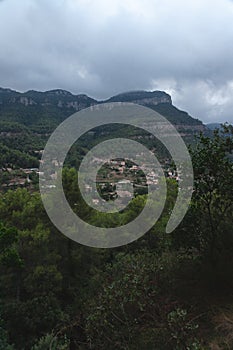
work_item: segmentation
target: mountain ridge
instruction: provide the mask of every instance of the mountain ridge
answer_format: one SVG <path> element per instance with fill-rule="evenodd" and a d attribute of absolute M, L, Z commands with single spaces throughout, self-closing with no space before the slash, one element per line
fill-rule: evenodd
<path fill-rule="evenodd" d="M 26 105 L 31 104 L 39 104 L 43 102 L 52 103 L 56 102 L 57 99 L 59 103 L 63 102 L 58 98 L 65 98 L 69 100 L 78 101 L 83 99 L 91 103 L 96 104 L 110 102 L 129 102 L 140 103 L 145 105 L 150 103 L 151 104 L 168 103 L 172 104 L 171 96 L 165 92 L 157 90 L 153 91 L 148 91 L 140 90 L 125 92 L 115 95 L 107 99 L 103 100 L 99 100 L 92 98 L 85 94 L 74 94 L 66 90 L 60 89 L 56 89 L 44 91 L 30 90 L 25 92 L 21 92 L 7 88 L 0 88 L 0 104 L 7 103 L 14 103 L 18 102 Z"/>
<path fill-rule="evenodd" d="M 162 115 L 177 128 L 181 135 L 192 141 L 194 135 L 207 130 L 204 124 L 198 119 L 194 118 L 184 111 L 180 110 L 172 104 L 172 98 L 168 93 L 159 90 L 151 91 L 138 90 L 125 92 L 115 95 L 105 100 L 99 100 L 92 98 L 85 94 L 74 94 L 68 91 L 61 89 L 56 89 L 44 91 L 29 90 L 25 92 L 20 92 L 6 88 L 0 88 L 0 123 L 17 123 L 30 128 L 31 131 L 41 134 L 50 134 L 61 122 L 74 113 L 88 107 L 99 104 L 115 102 L 125 102 L 136 103 L 145 106 L 154 110 Z"/>
<path fill-rule="evenodd" d="M 84 94 L 75 95 L 68 91 L 60 89 L 56 89 L 43 92 L 32 90 L 23 93 L 9 89 L 0 88 L 0 145 L 2 156 L 2 160 L 0 156 L 0 165 L 5 166 L 6 162 L 15 166 L 15 159 L 18 151 L 20 151 L 20 157 L 23 159 L 22 166 L 27 164 L 33 167 L 38 163 L 41 151 L 44 147 L 49 137 L 58 125 L 71 115 L 82 109 L 107 102 L 128 102 L 140 104 L 158 112 L 174 125 L 187 144 L 195 143 L 195 135 L 207 130 L 207 129 L 201 121 L 192 117 L 186 112 L 180 110 L 174 106 L 170 95 L 162 91 L 137 91 L 125 92 L 111 97 L 103 101 L 98 101 Z M 127 128 L 123 125 L 117 124 L 113 127 L 111 124 L 104 126 L 99 130 L 83 138 L 73 158 L 80 160 L 83 152 L 92 144 L 94 145 L 98 136 L 103 138 L 111 136 L 116 137 L 122 136 L 140 139 L 144 138 L 147 145 L 155 147 L 160 147 L 155 141 L 151 140 L 149 135 L 145 135 L 144 131 L 138 132 L 131 128 Z M 7 153 L 7 158 L 3 155 Z"/>

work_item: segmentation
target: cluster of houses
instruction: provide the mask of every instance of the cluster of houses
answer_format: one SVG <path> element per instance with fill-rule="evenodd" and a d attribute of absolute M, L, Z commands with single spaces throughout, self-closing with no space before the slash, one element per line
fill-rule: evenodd
<path fill-rule="evenodd" d="M 97 175 L 96 181 L 97 187 L 87 180 L 85 186 L 85 190 L 92 198 L 93 204 L 98 204 L 99 200 L 99 195 L 97 195 L 97 188 L 102 197 L 108 200 L 118 198 L 123 202 L 128 198 L 132 197 L 133 193 L 143 194 L 147 193 L 147 189 L 148 185 L 156 187 L 158 186 L 160 177 L 159 172 L 152 168 L 150 164 L 143 164 L 140 166 L 130 161 L 123 159 L 112 159 L 109 161 L 108 159 L 93 157 L 92 162 L 99 166 L 100 170 Z M 41 175 L 39 168 L 19 169 L 17 173 L 10 168 L 0 170 L 6 172 L 11 175 L 6 183 L 2 183 L 2 187 L 8 187 L 27 186 L 32 182 L 31 178 L 31 174 Z M 180 180 L 181 171 L 172 169 L 171 163 L 167 160 L 163 165 L 163 169 L 166 177 L 172 178 L 178 181 Z M 52 180 L 56 180 L 58 167 L 62 165 L 55 159 L 51 162 L 54 170 L 50 176 Z M 135 156 L 138 157 L 143 158 L 143 154 L 137 155 Z"/>
<path fill-rule="evenodd" d="M 5 188 L 8 187 L 12 188 L 13 187 L 25 186 L 29 185 L 32 181 L 30 177 L 31 174 L 35 174 L 39 175 L 39 168 L 25 168 L 15 169 L 17 170 L 7 167 L 9 168 L 3 168 L 0 170 L 0 174 L 2 175 L 1 187 Z"/>
<path fill-rule="evenodd" d="M 159 184 L 160 177 L 159 172 L 152 168 L 150 164 L 144 164 L 140 166 L 124 159 L 114 159 L 108 160 L 94 157 L 92 162 L 97 164 L 101 168 L 97 175 L 97 185 L 98 191 L 104 199 L 113 199 L 117 198 L 123 202 L 128 198 L 132 197 L 132 187 L 135 194 L 146 194 L 148 185 L 156 188 Z M 164 164 L 163 169 L 166 177 L 172 178 L 176 180 L 180 180 L 181 170 L 177 171 L 173 169 L 170 162 L 166 161 Z M 95 186 L 87 180 L 85 187 L 86 192 L 93 196 L 92 202 L 96 205 L 100 200 Z M 104 166 L 100 166 L 104 164 Z"/>

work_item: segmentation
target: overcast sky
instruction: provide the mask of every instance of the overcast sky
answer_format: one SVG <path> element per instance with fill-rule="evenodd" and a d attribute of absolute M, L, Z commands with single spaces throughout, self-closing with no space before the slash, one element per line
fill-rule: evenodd
<path fill-rule="evenodd" d="M 233 122 L 233 1 L 229 0 L 21 0 L 0 0 L 0 86 L 25 91 L 30 89 L 45 90 L 60 88 L 68 90 L 76 94 L 83 93 L 99 99 L 106 98 L 121 92 L 138 89 L 163 90 L 171 94 L 174 104 L 205 122 Z"/>

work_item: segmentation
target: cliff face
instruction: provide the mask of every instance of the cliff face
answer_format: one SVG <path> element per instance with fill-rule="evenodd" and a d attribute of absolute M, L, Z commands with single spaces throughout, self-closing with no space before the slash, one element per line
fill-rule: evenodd
<path fill-rule="evenodd" d="M 155 91 L 151 92 L 143 91 L 133 91 L 124 93 L 114 96 L 107 100 L 107 102 L 130 102 L 139 104 L 150 108 L 156 111 L 165 117 L 175 126 L 182 136 L 191 136 L 196 133 L 199 133 L 200 131 L 205 132 L 205 127 L 201 121 L 192 117 L 186 112 L 182 111 L 177 108 L 172 104 L 172 100 L 170 95 L 162 91 Z"/>
<path fill-rule="evenodd" d="M 65 90 L 58 89 L 44 92 L 40 92 L 31 90 L 27 92 L 23 93 L 19 93 L 19 92 L 8 89 L 0 89 L 0 105 L 5 105 L 3 106 L 14 104 L 20 104 L 26 106 L 34 105 L 41 106 L 52 106 L 56 107 L 61 108 L 73 109 L 77 111 L 90 106 L 97 103 L 97 101 L 83 94 L 75 95 Z"/>
<path fill-rule="evenodd" d="M 146 92 L 148 91 L 135 91 L 123 93 L 112 97 L 105 101 L 98 101 L 89 97 L 84 94 L 75 95 L 65 90 L 58 89 L 44 92 L 40 92 L 31 90 L 25 93 L 21 93 L 8 89 L 0 89 L 0 104 L 22 104 L 26 106 L 31 105 L 40 105 L 44 106 L 48 105 L 52 105 L 56 106 L 60 108 L 74 108 L 76 111 L 94 104 L 106 102 L 130 102 L 139 104 L 144 105 L 149 105 L 154 106 L 159 104 L 164 103 L 172 104 L 171 96 L 164 92 L 160 91 Z"/>
<path fill-rule="evenodd" d="M 179 132 L 184 136 L 205 131 L 205 127 L 200 120 L 193 118 L 186 112 L 179 110 L 172 104 L 172 100 L 170 95 L 162 91 L 134 91 L 122 93 L 112 97 L 104 101 L 97 101 L 84 94 L 75 95 L 65 90 L 58 89 L 44 92 L 40 92 L 31 90 L 27 92 L 22 93 L 8 89 L 4 89 L 0 88 L 0 121 L 16 122 L 34 128 L 36 131 L 43 123 L 45 130 L 48 125 L 48 132 L 51 130 L 63 120 L 73 113 L 89 106 L 106 102 L 127 102 L 136 103 L 153 109 L 168 119 L 171 123 L 175 125 Z"/>
<path fill-rule="evenodd" d="M 155 91 L 151 92 L 143 91 L 131 91 L 133 92 L 128 92 L 124 93 L 114 96 L 107 100 L 107 102 L 130 102 L 135 103 L 146 106 L 149 105 L 153 106 L 157 105 L 161 103 L 165 103 L 172 104 L 171 96 L 166 93 L 162 91 Z"/>

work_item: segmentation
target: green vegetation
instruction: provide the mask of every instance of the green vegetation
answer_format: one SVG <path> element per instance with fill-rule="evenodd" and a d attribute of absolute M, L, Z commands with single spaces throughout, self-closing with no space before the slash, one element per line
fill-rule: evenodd
<path fill-rule="evenodd" d="M 165 234 L 165 228 L 176 199 L 178 187 L 175 179 L 167 179 L 168 194 L 163 213 L 154 227 L 138 241 L 123 247 L 107 250 L 84 247 L 66 238 L 53 226 L 44 210 L 38 190 L 38 171 L 24 168 L 38 168 L 42 150 L 49 136 L 59 123 L 77 110 L 99 103 L 85 95 L 75 96 L 63 89 L 44 92 L 29 91 L 23 94 L 6 89 L 0 89 L 0 169 L 0 299 L 0 350 L 99 350 L 104 349 L 141 350 L 216 350 L 233 348 L 233 299 L 232 295 L 233 253 L 233 178 L 232 174 L 233 144 L 233 131 L 231 126 L 224 127 L 210 135 L 199 120 L 193 118 L 173 106 L 169 95 L 159 91 L 150 93 L 141 91 L 122 94 L 114 97 L 108 101 L 125 101 L 146 100 L 142 103 L 162 114 L 178 128 L 187 143 L 192 144 L 191 151 L 195 176 L 194 191 L 189 211 L 177 229 L 170 234 Z M 113 214 L 101 214 L 85 204 L 78 187 L 78 169 L 81 159 L 93 146 L 110 137 L 127 137 L 141 142 L 148 148 L 154 151 L 162 163 L 169 158 L 168 152 L 151 134 L 139 129 L 115 124 L 110 124 L 103 128 L 97 128 L 84 135 L 73 146 L 68 154 L 63 172 L 63 184 L 67 198 L 72 208 L 84 220 L 99 227 L 113 227 L 128 223 L 140 213 L 147 199 L 144 175 L 139 171 L 134 173 L 137 195 L 123 211 Z M 99 192 L 107 199 L 113 199 L 115 187 L 108 183 L 108 166 L 100 169 L 100 177 L 107 179 L 105 185 L 99 188 Z M 205 131 L 195 143 L 193 136 L 201 131 Z M 127 178 L 133 179 L 133 175 L 126 169 Z M 114 177 L 120 176 L 116 167 Z M 156 99 L 161 99 L 161 103 L 156 104 Z"/>
<path fill-rule="evenodd" d="M 37 167 L 39 166 L 39 162 L 36 158 L 25 153 L 8 147 L 3 145 L 0 142 L 0 167 L 2 168 L 6 168 L 8 167 L 13 168 L 17 168 L 21 167 L 26 168 L 32 168 Z"/>
<path fill-rule="evenodd" d="M 70 240 L 57 231 L 46 215 L 38 192 L 20 188 L 0 193 L 0 350 L 65 350 L 72 349 L 83 350 L 87 349 L 178 350 L 229 349 L 233 348 L 233 300 L 232 296 L 233 250 L 232 226 L 233 222 L 233 187 L 232 164 L 229 155 L 233 150 L 233 130 L 230 126 L 225 129 L 225 137 L 217 130 L 212 139 L 201 134 L 198 145 L 191 150 L 195 174 L 195 187 L 190 208 L 184 220 L 172 234 L 165 234 L 165 227 L 176 199 L 177 185 L 175 180 L 168 179 L 168 196 L 162 216 L 151 230 L 139 240 L 127 246 L 107 250 L 84 247 Z M 99 214 L 85 205 L 78 189 L 78 175 L 75 169 L 65 168 L 63 172 L 63 184 L 67 198 L 74 211 L 87 221 L 94 224 L 107 227 L 128 222 L 142 209 L 147 195 L 138 195 L 123 212 L 115 214 Z"/>
<path fill-rule="evenodd" d="M 2 172 L 7 168 L 13 168 L 13 170 L 17 170 L 21 168 L 38 168 L 42 151 L 50 135 L 60 123 L 72 114 L 81 109 L 97 104 L 101 104 L 104 101 L 97 101 L 85 95 L 74 95 L 67 91 L 59 89 L 45 92 L 31 91 L 21 93 L 8 89 L 0 89 L 0 176 L 0 188 L 1 190 L 9 185 L 13 187 L 12 182 L 18 183 L 23 186 L 21 179 Z M 169 153 L 163 145 L 150 134 L 140 129 L 118 124 L 110 124 L 99 128 L 97 128 L 82 136 L 73 146 L 70 151 L 66 161 L 66 165 L 78 169 L 81 159 L 88 151 L 92 147 L 98 143 L 111 137 L 125 137 L 140 141 L 148 148 L 156 152 L 158 158 L 163 160 L 170 157 Z M 187 144 L 192 144 L 195 140 L 195 134 L 202 130 L 206 130 L 200 121 L 179 110 L 172 105 L 171 97 L 164 92 L 160 91 L 146 92 L 148 91 L 138 91 L 120 94 L 111 98 L 106 102 L 122 101 L 140 103 L 161 113 L 172 123 L 177 126 Z M 141 193 L 146 193 L 142 189 Z"/>

